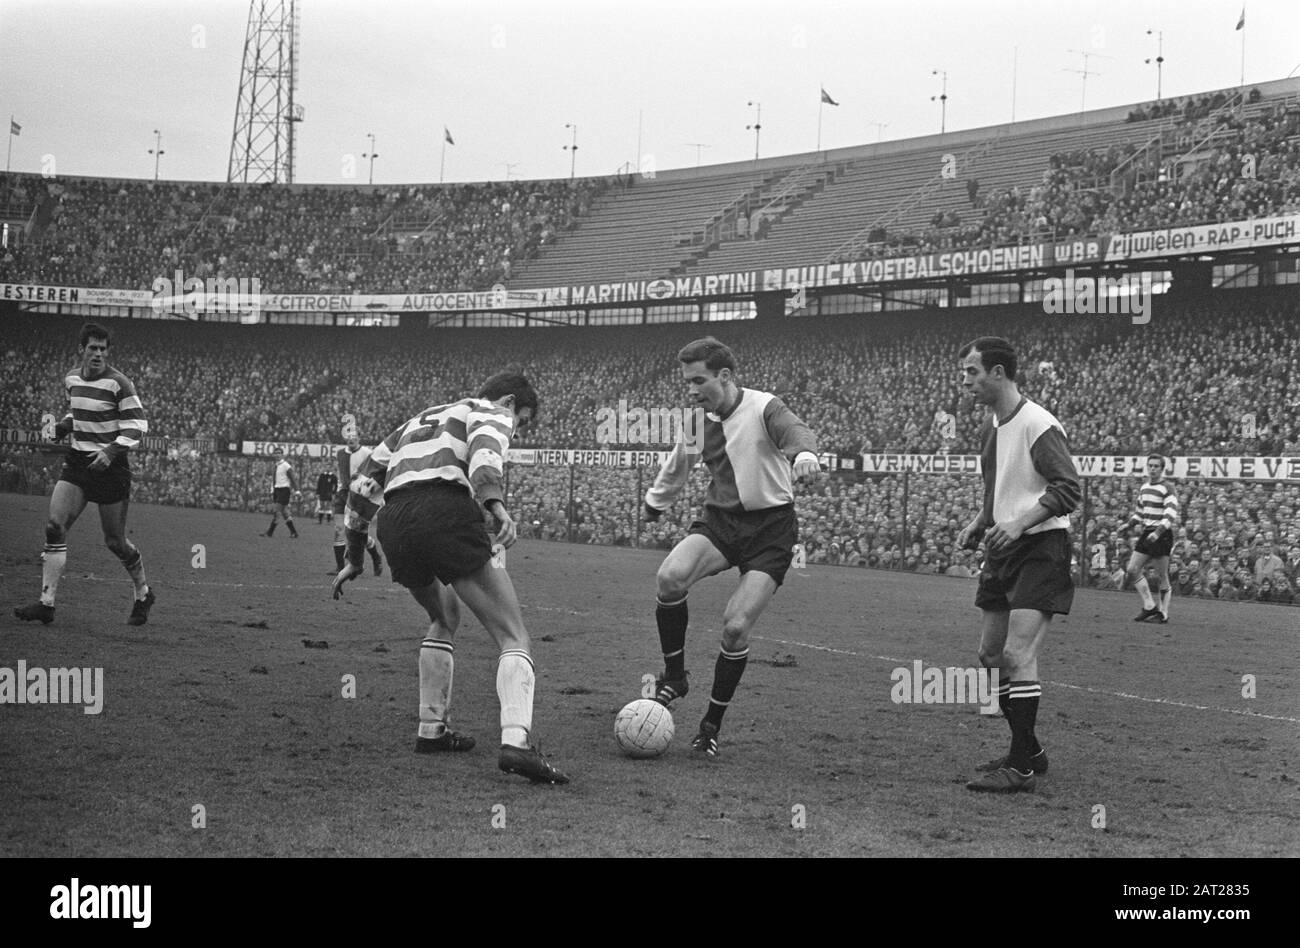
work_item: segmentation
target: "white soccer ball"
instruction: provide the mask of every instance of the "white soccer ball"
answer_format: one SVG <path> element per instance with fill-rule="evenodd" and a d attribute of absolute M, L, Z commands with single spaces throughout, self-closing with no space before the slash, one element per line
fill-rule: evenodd
<path fill-rule="evenodd" d="M 659 702 L 649 699 L 637 699 L 625 706 L 616 717 L 614 728 L 616 742 L 626 755 L 635 758 L 649 758 L 658 756 L 666 750 L 674 734 L 674 724 L 669 710 Z"/>

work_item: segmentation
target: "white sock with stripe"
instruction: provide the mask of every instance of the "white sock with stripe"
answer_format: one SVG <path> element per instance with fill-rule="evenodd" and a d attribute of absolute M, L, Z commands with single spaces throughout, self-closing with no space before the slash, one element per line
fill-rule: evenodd
<path fill-rule="evenodd" d="M 426 638 L 421 645 L 419 661 L 420 699 L 418 736 L 422 738 L 437 738 L 447 731 L 446 719 L 451 700 L 454 669 L 453 645 L 448 641 Z"/>
<path fill-rule="evenodd" d="M 501 653 L 498 665 L 496 683 L 500 706 L 501 744 L 522 748 L 527 748 L 532 724 L 535 677 L 534 667 L 528 652 L 522 649 L 510 649 Z"/>
<path fill-rule="evenodd" d="M 58 584 L 65 568 L 67 555 L 67 544 L 51 544 L 47 543 L 44 548 L 42 572 L 43 576 L 40 602 L 47 606 L 54 607 Z"/>

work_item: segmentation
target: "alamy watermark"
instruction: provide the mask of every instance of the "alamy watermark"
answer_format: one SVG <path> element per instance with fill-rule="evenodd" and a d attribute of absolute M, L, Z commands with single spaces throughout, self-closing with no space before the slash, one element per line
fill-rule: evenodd
<path fill-rule="evenodd" d="M 621 444 L 656 445 L 671 445 L 682 439 L 689 449 L 700 445 L 704 428 L 705 411 L 701 408 L 653 406 L 648 408 L 638 406 L 630 408 L 626 399 L 620 399 L 617 408 L 605 406 L 598 409 L 596 415 L 596 442 L 602 445 Z"/>
<path fill-rule="evenodd" d="M 103 682 L 104 672 L 102 667 L 42 668 L 28 666 L 26 660 L 18 660 L 16 668 L 0 667 L 0 704 L 82 704 L 84 714 L 97 715 L 103 710 L 104 691 Z"/>
<path fill-rule="evenodd" d="M 153 295 L 150 305 L 155 311 L 195 317 L 202 313 L 233 313 L 256 315 L 261 313 L 261 287 L 259 278 L 209 277 L 205 279 L 194 276 L 187 277 L 178 268 L 172 276 L 159 276 L 154 279 L 151 287 Z"/>
<path fill-rule="evenodd" d="M 895 667 L 890 674 L 894 684 L 889 695 L 894 704 L 980 704 L 980 714 L 999 714 L 998 687 L 999 670 L 995 668 L 925 667 L 920 660 L 915 660 L 910 667 Z"/>
<path fill-rule="evenodd" d="M 1135 326 L 1150 323 L 1153 294 L 1153 276 L 1148 272 L 1110 277 L 1076 276 L 1074 269 L 1066 269 L 1064 278 L 1052 277 L 1044 281 L 1043 311 L 1049 315 L 1095 315 L 1099 316 L 1128 315 Z"/>

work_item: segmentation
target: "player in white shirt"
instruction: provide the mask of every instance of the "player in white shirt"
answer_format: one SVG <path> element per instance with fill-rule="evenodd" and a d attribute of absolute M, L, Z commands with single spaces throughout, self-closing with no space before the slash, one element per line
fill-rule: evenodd
<path fill-rule="evenodd" d="M 269 538 L 273 536 L 279 519 L 283 518 L 292 538 L 297 540 L 298 534 L 288 507 L 289 503 L 300 495 L 296 474 L 290 462 L 286 459 L 282 448 L 276 448 L 273 453 L 275 464 L 273 476 L 273 508 L 272 519 L 267 531 L 259 535 Z"/>
<path fill-rule="evenodd" d="M 333 499 L 334 527 L 333 549 L 337 566 L 332 575 L 343 569 L 346 549 L 346 538 L 344 518 L 350 484 L 356 479 L 362 467 L 372 454 L 372 448 L 361 445 L 358 435 L 354 428 L 345 428 L 346 446 L 338 450 L 336 455 L 339 487 Z M 383 559 L 373 536 L 367 535 L 366 546 L 372 560 L 374 575 L 379 576 L 383 571 Z"/>

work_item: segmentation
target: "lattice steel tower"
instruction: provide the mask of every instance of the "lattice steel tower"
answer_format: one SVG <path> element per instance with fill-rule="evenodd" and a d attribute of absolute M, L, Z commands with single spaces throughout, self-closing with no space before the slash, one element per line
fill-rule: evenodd
<path fill-rule="evenodd" d="M 298 81 L 298 53 L 300 42 L 300 23 L 296 0 L 251 0 L 227 178 L 229 182 L 261 182 L 292 183 L 294 179 L 295 125 L 303 119 L 302 106 L 295 103 Z"/>

